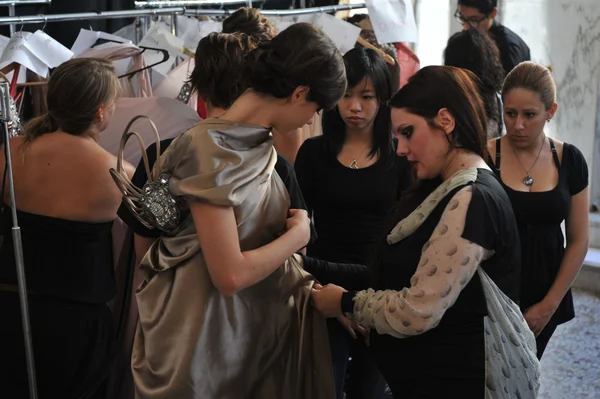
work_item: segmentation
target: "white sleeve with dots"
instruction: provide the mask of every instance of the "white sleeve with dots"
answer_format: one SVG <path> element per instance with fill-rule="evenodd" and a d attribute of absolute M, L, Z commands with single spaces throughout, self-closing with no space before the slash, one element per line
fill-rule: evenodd
<path fill-rule="evenodd" d="M 469 186 L 457 192 L 445 208 L 440 220 L 428 242 L 424 246 L 419 264 L 410 281 L 410 287 L 397 291 L 390 290 L 382 291 L 367 290 L 358 292 L 354 299 L 354 318 L 363 326 L 375 328 L 379 334 L 387 334 L 400 338 L 421 334 L 437 326 L 447 309 L 454 304 L 460 293 L 470 280 L 482 261 L 490 257 L 493 252 L 462 238 L 467 211 L 472 197 L 472 188 Z"/>

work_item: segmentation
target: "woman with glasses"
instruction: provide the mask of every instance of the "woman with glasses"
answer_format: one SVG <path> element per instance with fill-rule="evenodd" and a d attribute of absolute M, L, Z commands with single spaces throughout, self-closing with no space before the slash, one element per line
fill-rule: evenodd
<path fill-rule="evenodd" d="M 463 25 L 463 31 L 473 27 L 488 32 L 498 47 L 502 66 L 507 74 L 517 65 L 521 62 L 531 60 L 529 48 L 523 40 L 515 33 L 495 20 L 498 13 L 497 0 L 459 0 L 457 9 L 454 15 L 457 20 Z"/>

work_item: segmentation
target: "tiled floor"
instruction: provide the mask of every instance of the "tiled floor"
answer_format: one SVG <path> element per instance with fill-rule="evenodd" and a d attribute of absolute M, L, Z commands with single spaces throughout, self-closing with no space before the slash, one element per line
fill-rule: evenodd
<path fill-rule="evenodd" d="M 576 312 L 577 316 L 574 320 L 559 327 L 549 344 L 542 360 L 542 369 L 541 390 L 538 399 L 600 399 L 600 297 L 578 290 L 574 292 Z"/>

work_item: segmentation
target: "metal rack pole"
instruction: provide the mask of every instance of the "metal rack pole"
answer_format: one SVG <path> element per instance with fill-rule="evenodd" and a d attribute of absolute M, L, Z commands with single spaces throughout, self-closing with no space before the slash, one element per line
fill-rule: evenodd
<path fill-rule="evenodd" d="M 21 233 L 17 218 L 12 165 L 10 146 L 10 137 L 8 125 L 11 117 L 10 87 L 7 81 L 0 82 L 0 120 L 4 128 L 5 140 L 4 146 L 5 148 L 8 182 L 13 225 L 12 232 L 18 287 L 21 309 L 21 314 L 25 348 L 29 387 L 29 395 L 30 399 L 38 399 L 35 368 L 29 313 L 26 282 L 24 268 L 23 250 L 22 246 Z"/>
<path fill-rule="evenodd" d="M 117 11 L 58 14 L 6 17 L 0 17 L 0 25 L 44 23 L 81 20 L 111 19 L 161 15 L 174 15 L 212 16 L 229 15 L 236 10 L 185 9 L 185 7 L 174 7 L 172 8 L 144 9 Z M 286 10 L 261 10 L 261 14 L 273 16 L 286 16 L 307 14 L 333 12 L 355 9 L 366 8 L 365 3 L 331 6 Z"/>
<path fill-rule="evenodd" d="M 285 10 L 261 10 L 261 14 L 269 16 L 287 16 L 308 14 L 333 12 L 356 9 L 366 8 L 366 3 L 356 3 L 358 4 L 353 4 L 330 6 L 297 9 Z M 210 16 L 230 15 L 236 10 L 217 10 L 195 9 L 186 9 L 184 15 L 203 16 L 201 15 Z"/>
<path fill-rule="evenodd" d="M 43 4 L 50 4 L 52 0 L 0 0 L 0 6 L 7 6 L 8 10 L 8 15 L 12 17 L 16 16 L 16 5 Z M 11 37 L 15 30 L 15 25 L 11 24 L 9 28 Z"/>
<path fill-rule="evenodd" d="M 0 25 L 19 24 L 32 24 L 36 23 L 72 21 L 85 20 L 113 19 L 124 18 L 131 18 L 143 16 L 166 15 L 177 14 L 182 15 L 186 9 L 183 7 L 173 7 L 175 8 L 153 9 L 130 10 L 118 11 L 94 12 L 77 13 L 38 15 L 25 16 L 5 17 L 0 18 Z"/>
<path fill-rule="evenodd" d="M 261 3 L 265 0 L 224 0 L 220 1 L 202 0 L 194 0 L 180 1 L 176 0 L 154 1 L 150 0 L 148 1 L 135 1 L 134 4 L 136 8 L 157 8 L 159 9 L 165 7 L 196 7 L 205 6 L 214 7 L 212 6 L 220 7 L 225 5 L 248 4 L 249 2 L 254 3 Z"/>

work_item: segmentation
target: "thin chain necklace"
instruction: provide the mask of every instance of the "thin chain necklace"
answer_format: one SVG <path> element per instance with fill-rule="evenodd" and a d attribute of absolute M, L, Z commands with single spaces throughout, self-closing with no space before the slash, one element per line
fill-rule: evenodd
<path fill-rule="evenodd" d="M 365 151 L 371 148 L 371 146 L 370 144 L 364 148 L 358 155 L 359 156 L 354 157 L 348 166 L 349 168 L 354 169 L 359 169 L 358 160 L 359 157 L 363 155 Z M 344 147 L 348 148 L 347 144 L 344 144 Z"/>
<path fill-rule="evenodd" d="M 510 142 L 509 140 L 509 145 L 522 168 L 526 173 L 526 175 L 523 179 L 523 184 L 528 187 L 530 187 L 534 184 L 534 180 L 532 176 L 531 178 L 530 172 L 534 167 L 539 159 L 542 150 L 546 141 L 546 138 L 544 134 L 544 138 L 541 145 L 537 156 L 534 162 L 528 171 L 523 165 L 514 148 Z"/>

